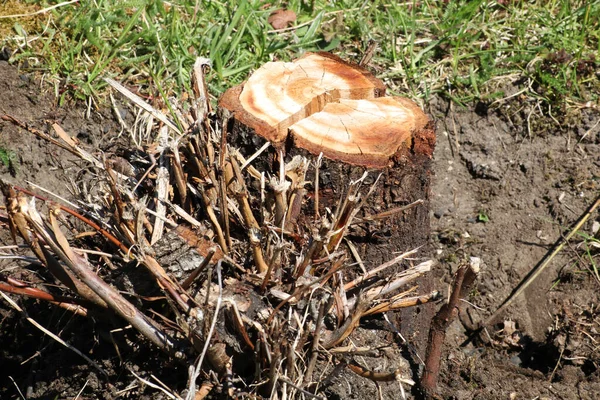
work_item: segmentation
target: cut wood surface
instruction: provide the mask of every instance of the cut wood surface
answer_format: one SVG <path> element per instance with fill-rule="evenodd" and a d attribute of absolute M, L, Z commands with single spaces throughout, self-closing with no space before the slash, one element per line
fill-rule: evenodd
<path fill-rule="evenodd" d="M 232 113 L 237 121 L 253 130 L 260 136 L 277 146 L 292 138 L 295 146 L 317 155 L 322 152 L 327 158 L 357 165 L 382 168 L 387 166 L 391 158 L 401 150 L 411 146 L 414 136 L 426 128 L 429 120 L 417 105 L 408 99 L 384 97 L 385 89 L 383 82 L 361 67 L 347 63 L 330 53 L 310 53 L 293 62 L 269 62 L 252 74 L 246 83 L 227 91 L 220 101 L 220 106 Z"/>
<path fill-rule="evenodd" d="M 342 99 L 337 103 L 328 103 L 322 111 L 302 120 L 290 127 L 290 132 L 296 146 L 317 154 L 322 151 L 328 158 L 355 164 L 379 167 L 385 167 L 391 158 L 400 150 L 409 146 L 412 142 L 412 134 L 417 129 L 421 129 L 428 123 L 428 119 L 418 107 L 408 99 L 388 97 L 382 97 L 377 99 L 363 100 L 346 100 Z"/>

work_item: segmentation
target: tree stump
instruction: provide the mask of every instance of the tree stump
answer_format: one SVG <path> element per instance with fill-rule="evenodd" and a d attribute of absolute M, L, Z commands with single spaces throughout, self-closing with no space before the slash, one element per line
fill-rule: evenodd
<path fill-rule="evenodd" d="M 358 217 L 362 222 L 351 226 L 349 236 L 368 271 L 391 259 L 397 254 L 423 246 L 417 256 L 426 258 L 430 231 L 429 220 L 429 193 L 431 174 L 431 159 L 435 143 L 433 124 L 416 104 L 406 98 L 386 97 L 384 84 L 365 69 L 327 53 L 309 53 L 294 62 L 269 62 L 259 69 L 243 84 L 228 90 L 219 101 L 219 108 L 231 115 L 233 120 L 227 140 L 249 157 L 268 140 L 273 146 L 254 162 L 263 170 L 278 176 L 279 157 L 283 154 L 287 161 L 297 154 L 312 159 L 307 176 L 314 176 L 317 157 L 323 155 L 319 170 L 318 206 L 302 208 L 309 211 L 315 208 L 322 215 L 336 208 L 351 182 L 360 178 L 366 169 L 371 172 L 365 183 L 370 184 L 381 174 L 378 184 Z M 415 346 L 423 358 L 433 307 L 425 304 L 421 309 L 410 308 L 397 314 L 397 325 L 406 339 Z M 432 278 L 426 275 L 418 283 L 420 294 L 432 291 Z M 316 217 L 304 211 L 292 224 L 301 235 L 302 220 Z M 307 187 L 306 202 L 316 203 L 314 187 Z M 415 206 L 399 211 L 404 207 L 416 202 Z M 388 218 L 377 218 L 388 212 Z"/>

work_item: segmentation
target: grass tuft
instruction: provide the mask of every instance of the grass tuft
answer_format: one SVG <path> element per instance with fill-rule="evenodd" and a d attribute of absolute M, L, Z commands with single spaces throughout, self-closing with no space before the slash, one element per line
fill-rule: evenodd
<path fill-rule="evenodd" d="M 105 84 L 99 76 L 117 76 L 148 96 L 157 96 L 151 90 L 157 79 L 166 93 L 190 91 L 188 72 L 197 56 L 208 57 L 213 61 L 210 91 L 217 97 L 227 88 L 243 81 L 253 69 L 272 59 L 291 60 L 306 51 L 327 50 L 357 63 L 370 41 L 377 41 L 379 49 L 370 65 L 392 90 L 392 94 L 404 94 L 426 103 L 433 94 L 440 94 L 462 105 L 478 102 L 490 105 L 500 105 L 516 100 L 521 104 L 531 103 L 541 110 L 552 110 L 555 115 L 588 106 L 597 106 L 600 89 L 597 54 L 600 50 L 600 3 L 580 0 L 528 1 L 509 0 L 369 2 L 355 0 L 264 2 L 246 0 L 235 2 L 181 0 L 169 3 L 151 0 L 124 1 L 100 0 L 93 2 L 82 2 L 57 8 L 40 17 L 36 26 L 22 24 L 3 41 L 17 49 L 11 60 L 40 70 L 51 77 L 58 96 L 73 95 L 78 98 L 99 97 Z M 267 22 L 270 13 L 279 8 L 290 8 L 299 16 L 293 28 L 276 31 Z M 45 1 L 38 1 L 39 7 L 49 6 Z"/>
<path fill-rule="evenodd" d="M 0 164 L 3 164 L 7 168 L 8 168 L 11 174 L 16 173 L 17 165 L 18 162 L 17 155 L 13 150 L 7 149 L 3 147 L 0 147 Z"/>

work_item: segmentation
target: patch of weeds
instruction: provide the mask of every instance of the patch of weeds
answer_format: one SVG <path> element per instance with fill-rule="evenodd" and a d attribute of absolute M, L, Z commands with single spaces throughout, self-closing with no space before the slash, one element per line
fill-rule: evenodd
<path fill-rule="evenodd" d="M 581 251 L 578 258 L 579 263 L 583 265 L 591 274 L 598 284 L 600 284 L 600 273 L 597 259 L 600 254 L 600 229 L 595 234 L 591 235 L 583 231 L 579 231 L 578 234 L 584 240 L 579 247 L 580 251 Z"/>
<path fill-rule="evenodd" d="M 3 147 L 0 147 L 0 163 L 4 165 L 7 169 L 8 168 L 11 175 L 15 175 L 17 171 L 18 160 L 17 155 L 13 150 L 7 149 Z"/>
<path fill-rule="evenodd" d="M 477 215 L 476 220 L 478 222 L 486 223 L 490 221 L 490 218 L 488 214 L 485 210 L 480 210 Z"/>
<path fill-rule="evenodd" d="M 562 284 L 581 284 L 588 281 L 590 277 L 600 286 L 600 271 L 598 259 L 600 255 L 600 230 L 596 230 L 593 234 L 580 230 L 575 233 L 581 240 L 577 244 L 572 246 L 570 251 L 571 259 L 559 272 L 558 276 L 553 282 L 551 290 L 558 288 Z M 598 222 L 593 224 L 597 229 Z"/>

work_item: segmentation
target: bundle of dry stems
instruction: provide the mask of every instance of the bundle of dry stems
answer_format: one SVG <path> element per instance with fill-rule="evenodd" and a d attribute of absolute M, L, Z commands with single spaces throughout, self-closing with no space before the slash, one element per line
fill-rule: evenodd
<path fill-rule="evenodd" d="M 109 310 L 122 318 L 157 348 L 189 366 L 187 399 L 200 399 L 215 389 L 236 397 L 243 393 L 275 398 L 323 398 L 319 389 L 331 378 L 317 379 L 314 375 L 318 360 L 325 360 L 335 366 L 330 374 L 346 367 L 364 377 L 383 381 L 396 380 L 409 385 L 415 383 L 400 371 L 374 373 L 359 364 L 352 354 L 377 356 L 377 349 L 354 349 L 346 339 L 351 338 L 362 317 L 436 300 L 437 292 L 415 297 L 416 279 L 430 270 L 431 260 L 412 265 L 416 249 L 400 254 L 375 269 L 362 271 L 346 235 L 356 224 L 367 224 L 415 205 L 386 211 L 379 215 L 365 215 L 360 211 L 377 183 L 366 185 L 363 178 L 350 184 L 336 208 L 319 215 L 319 157 L 309 158 L 298 156 L 288 160 L 281 153 L 276 171 L 261 171 L 252 164 L 269 143 L 248 159 L 228 143 L 228 118 L 212 113 L 204 79 L 208 62 L 200 58 L 192 71 L 194 94 L 188 111 L 169 104 L 174 121 L 114 81 L 106 80 L 141 109 L 145 122 L 134 129 L 122 122 L 146 164 L 138 173 L 133 161 L 122 159 L 107 160 L 89 153 L 55 123 L 55 136 L 23 126 L 86 161 L 95 173 L 95 181 L 79 194 L 79 205 L 57 199 L 51 201 L 27 190 L 3 183 L 8 225 L 15 240 L 20 237 L 43 266 L 62 284 L 61 290 L 47 290 L 44 285 L 30 285 L 4 275 L 0 284 L 0 294 L 13 293 L 45 300 L 85 317 L 92 311 Z M 132 262 L 146 269 L 162 292 L 162 302 L 169 306 L 160 313 L 134 298 L 134 293 L 123 294 L 110 283 L 110 272 Z M 155 250 L 165 232 L 172 232 L 200 256 L 193 269 L 176 279 L 159 260 Z M 390 275 L 388 267 L 405 262 L 406 270 Z M 179 395 L 157 383 L 148 382 L 177 399 Z M 316 170 L 315 176 L 306 176 L 311 162 Z M 238 362 L 240 355 L 251 356 L 251 361 Z M 309 201 L 306 187 L 310 186 L 315 195 Z M 89 244 L 89 249 L 77 248 L 75 244 Z M 20 257 L 16 249 L 9 254 Z"/>

